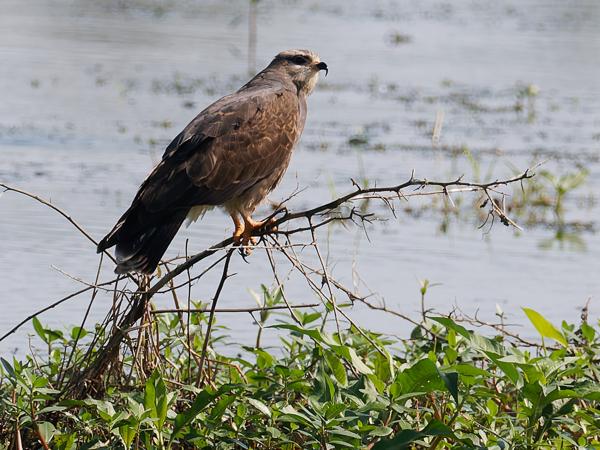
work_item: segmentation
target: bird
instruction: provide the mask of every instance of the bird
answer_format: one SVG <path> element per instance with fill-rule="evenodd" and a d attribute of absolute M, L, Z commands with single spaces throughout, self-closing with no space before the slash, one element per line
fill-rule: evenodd
<path fill-rule="evenodd" d="M 148 275 L 153 274 L 167 249 L 186 218 L 192 223 L 213 207 L 221 207 L 231 216 L 234 225 L 233 240 L 235 244 L 245 246 L 255 244 L 252 233 L 270 224 L 255 220 L 251 217 L 256 208 L 279 183 L 288 167 L 292 153 L 303 131 L 307 113 L 307 98 L 316 86 L 321 70 L 328 74 L 328 67 L 315 52 L 303 49 L 281 51 L 266 67 L 235 92 L 219 99 L 203 110 L 178 134 L 166 148 L 160 161 L 142 183 L 131 204 L 112 229 L 97 245 L 98 254 L 115 246 L 116 274 L 124 274 L 132 272 Z"/>

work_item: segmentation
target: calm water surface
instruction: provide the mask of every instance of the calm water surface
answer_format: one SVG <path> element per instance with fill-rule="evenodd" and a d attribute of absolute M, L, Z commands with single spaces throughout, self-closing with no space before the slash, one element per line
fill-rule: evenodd
<path fill-rule="evenodd" d="M 535 307 L 554 321 L 578 319 L 578 309 L 591 297 L 591 314 L 598 317 L 600 292 L 600 241 L 597 230 L 600 213 L 596 198 L 600 182 L 600 4 L 594 1 L 566 2 L 552 0 L 516 2 L 375 1 L 371 2 L 264 1 L 259 3 L 257 65 L 260 69 L 281 49 L 303 47 L 317 50 L 332 69 L 309 100 L 309 115 L 305 131 L 285 179 L 270 198 L 281 199 L 297 188 L 307 188 L 289 204 L 296 208 L 315 205 L 352 188 L 349 180 L 367 178 L 373 185 L 398 184 L 412 173 L 432 179 L 476 176 L 468 159 L 452 149 L 469 148 L 481 167 L 481 176 L 501 177 L 545 159 L 547 169 L 561 174 L 587 168 L 588 181 L 567 198 L 566 219 L 590 225 L 568 242 L 553 242 L 554 229 L 532 226 L 519 233 L 498 225 L 485 235 L 473 214 L 451 219 L 445 234 L 440 231 L 442 215 L 428 210 L 418 216 L 400 212 L 397 218 L 378 210 L 386 220 L 369 227 L 369 242 L 359 230 L 336 228 L 321 236 L 334 275 L 353 286 L 353 269 L 360 274 L 361 291 L 371 290 L 403 314 L 416 315 L 419 308 L 419 279 L 441 284 L 428 292 L 427 305 L 443 313 L 456 307 L 492 321 L 498 303 L 514 323 L 524 323 L 519 306 Z M 112 226 L 172 137 L 209 103 L 240 86 L 247 78 L 247 2 L 58 2 L 2 0 L 0 22 L 0 180 L 43 196 L 67 211 L 99 240 Z M 11 192 L 0 197 L 0 335 L 28 314 L 82 287 L 60 271 L 92 282 L 99 262 L 92 246 L 63 219 L 45 207 Z M 272 282 L 266 259 L 259 251 L 246 263 L 235 257 L 232 269 L 235 273 L 220 306 L 254 306 L 249 290 Z M 231 234 L 230 220 L 216 210 L 178 235 L 167 255 L 183 254 L 186 238 L 191 252 L 205 248 Z M 351 314 L 362 326 L 406 336 L 407 325 L 358 306 Z M 80 297 L 45 314 L 42 320 L 59 327 L 78 323 L 90 297 Z M 218 318 L 237 342 L 251 342 L 256 331 L 248 314 L 231 314 Z M 288 283 L 288 296 L 297 304 L 316 300 L 306 286 L 292 276 Z M 0 344 L 2 353 L 26 349 L 28 328 Z M 532 84 L 540 92 L 522 112 L 514 111 L 520 90 Z M 192 290 L 193 299 L 211 299 L 216 279 L 210 276 Z M 445 113 L 439 146 L 431 145 L 431 132 L 437 112 Z M 102 294 L 92 309 L 93 320 L 104 316 L 111 298 Z M 348 144 L 356 135 L 368 141 L 363 145 Z M 101 279 L 110 279 L 112 269 L 105 265 Z M 282 275 L 290 269 L 281 263 Z M 274 334 L 264 336 L 274 344 Z"/>

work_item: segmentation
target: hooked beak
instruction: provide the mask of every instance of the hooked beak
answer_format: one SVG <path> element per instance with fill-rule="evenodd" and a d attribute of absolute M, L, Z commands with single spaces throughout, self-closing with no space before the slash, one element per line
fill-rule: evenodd
<path fill-rule="evenodd" d="M 319 71 L 324 70 L 325 70 L 325 76 L 327 76 L 328 72 L 328 67 L 326 63 L 324 62 L 320 62 L 315 66 L 317 67 Z"/>

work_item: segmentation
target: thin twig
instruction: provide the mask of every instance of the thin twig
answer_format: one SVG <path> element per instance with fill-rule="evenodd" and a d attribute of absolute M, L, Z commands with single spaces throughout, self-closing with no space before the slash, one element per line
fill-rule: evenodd
<path fill-rule="evenodd" d="M 208 308 L 176 309 L 178 308 L 155 310 L 151 311 L 151 314 L 183 313 L 187 314 L 200 313 L 204 313 L 213 311 L 216 313 L 248 313 L 265 311 L 276 310 L 284 310 L 290 308 L 294 309 L 309 308 L 314 308 L 322 305 L 319 303 L 312 303 L 314 304 L 284 305 L 257 307 L 243 308 L 214 308 L 216 309 Z"/>
<path fill-rule="evenodd" d="M 199 383 L 203 378 L 203 370 L 206 353 L 209 341 L 217 303 L 225 282 L 228 277 L 229 277 L 228 272 L 229 265 L 234 249 L 230 249 L 225 260 L 224 266 L 221 278 L 214 296 L 212 303 L 203 345 L 200 361 L 198 378 L 199 376 Z"/>

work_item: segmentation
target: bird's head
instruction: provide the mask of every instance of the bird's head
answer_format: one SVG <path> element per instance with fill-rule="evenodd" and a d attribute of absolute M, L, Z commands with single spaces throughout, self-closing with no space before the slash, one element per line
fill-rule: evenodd
<path fill-rule="evenodd" d="M 308 95 L 312 92 L 318 80 L 320 71 L 324 69 L 327 76 L 328 70 L 327 63 L 321 62 L 318 55 L 310 50 L 295 49 L 293 50 L 287 50 L 280 53 L 275 57 L 270 66 L 280 71 L 289 76 L 298 89 Z"/>

